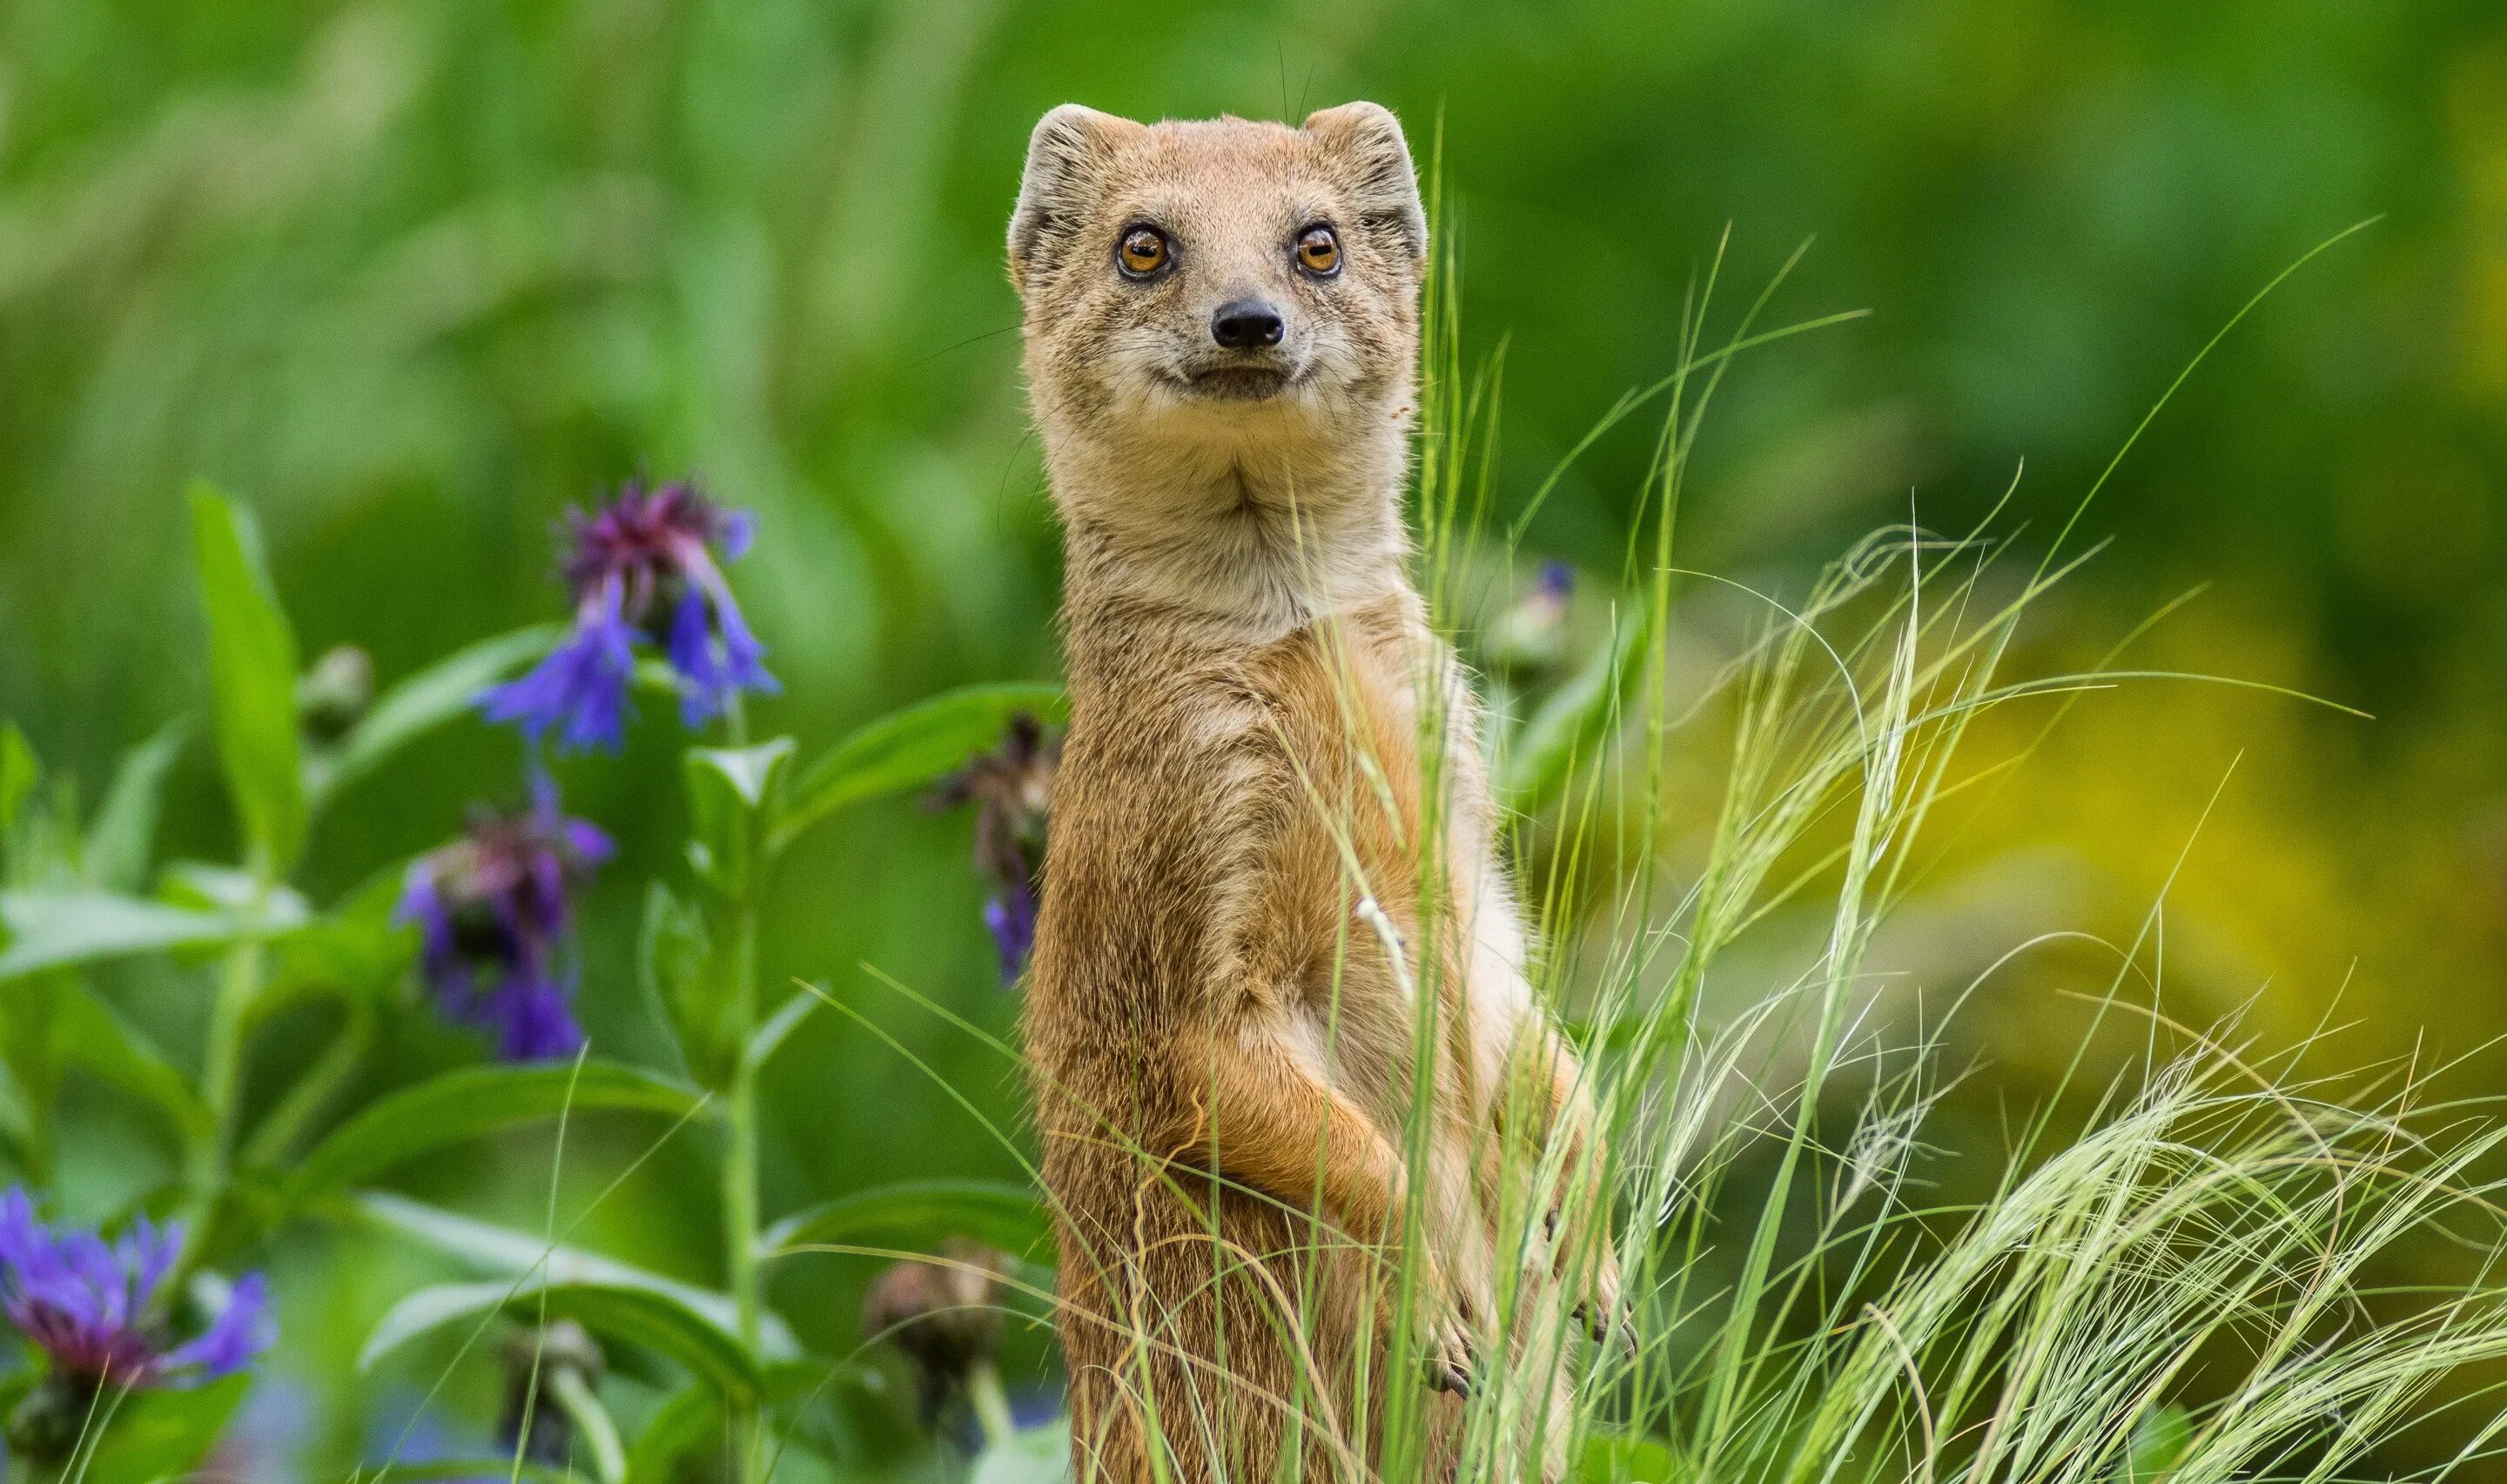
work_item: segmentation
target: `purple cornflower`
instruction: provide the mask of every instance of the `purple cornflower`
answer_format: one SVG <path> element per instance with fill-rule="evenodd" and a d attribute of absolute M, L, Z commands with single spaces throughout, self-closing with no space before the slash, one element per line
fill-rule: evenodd
<path fill-rule="evenodd" d="M 521 1061 L 567 1055 L 584 1039 L 572 1012 L 573 976 L 565 953 L 570 917 L 568 893 L 613 853 L 612 844 L 598 827 L 561 814 L 554 786 L 544 778 L 535 781 L 531 807 L 514 815 L 475 814 L 463 838 L 417 859 L 410 868 L 394 921 L 419 926 L 423 972 L 448 1019 L 495 1031 L 501 1057 Z"/>
<path fill-rule="evenodd" d="M 235 1281 L 223 1310 L 193 1339 L 173 1344 L 159 1294 L 181 1245 L 179 1223 L 159 1227 L 139 1217 L 111 1245 L 92 1232 L 50 1229 L 38 1220 L 22 1187 L 0 1194 L 0 1313 L 49 1357 L 54 1374 L 82 1384 L 129 1388 L 187 1388 L 244 1368 L 271 1341 L 265 1284 L 259 1273 Z"/>
<path fill-rule="evenodd" d="M 1033 946 L 1038 906 L 1036 886 L 1060 741 L 1047 742 L 1037 717 L 1021 712 L 1013 717 L 1001 746 L 978 757 L 941 782 L 927 803 L 934 811 L 975 801 L 974 861 L 993 888 L 982 913 L 999 955 L 1003 984 L 1014 984 Z"/>
<path fill-rule="evenodd" d="M 748 629 L 715 560 L 738 561 L 749 544 L 754 523 L 745 513 L 726 512 L 700 494 L 693 483 L 672 483 L 648 490 L 640 480 L 629 480 L 612 502 L 593 517 L 571 510 L 566 519 L 570 548 L 563 573 L 576 604 L 572 633 L 527 675 L 484 692 L 479 703 L 491 721 L 516 723 L 534 741 L 554 731 L 563 751 L 622 745 L 638 640 L 658 644 L 679 682 L 683 722 L 695 729 L 720 714 L 742 689 L 773 695 L 781 687 L 763 666 L 764 647 Z"/>

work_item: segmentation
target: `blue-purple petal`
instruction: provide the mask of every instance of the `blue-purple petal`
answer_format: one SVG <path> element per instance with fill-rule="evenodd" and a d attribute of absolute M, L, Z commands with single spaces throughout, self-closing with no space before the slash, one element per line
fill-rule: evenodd
<path fill-rule="evenodd" d="M 274 1338 L 267 1321 L 267 1283 L 258 1272 L 244 1274 L 232 1284 L 225 1307 L 202 1335 L 166 1353 L 162 1362 L 171 1385 L 194 1385 L 232 1374 L 249 1364 Z"/>
<path fill-rule="evenodd" d="M 487 690 L 479 701 L 485 715 L 492 722 L 517 724 L 534 741 L 556 732 L 561 750 L 617 749 L 622 746 L 634 670 L 634 633 L 620 613 L 621 597 L 612 589 L 603 600 L 586 606 L 571 636 L 521 678 Z"/>

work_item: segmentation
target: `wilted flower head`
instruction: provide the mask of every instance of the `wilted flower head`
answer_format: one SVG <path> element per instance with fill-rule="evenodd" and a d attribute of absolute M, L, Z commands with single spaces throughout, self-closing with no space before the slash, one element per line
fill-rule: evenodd
<path fill-rule="evenodd" d="M 266 1290 L 260 1274 L 248 1274 L 233 1284 L 224 1308 L 199 1335 L 176 1344 L 160 1293 L 182 1243 L 179 1224 L 157 1227 L 142 1217 L 110 1244 L 91 1231 L 51 1229 L 38 1220 L 25 1191 L 14 1187 L 0 1197 L 0 1313 L 49 1357 L 53 1374 L 86 1386 L 107 1384 L 122 1388 L 186 1388 L 229 1374 L 245 1366 L 272 1339 L 264 1321 Z"/>
<path fill-rule="evenodd" d="M 1037 717 L 1022 712 L 1013 716 L 1002 744 L 943 780 L 927 802 L 933 810 L 952 808 L 971 800 L 977 805 L 973 862 L 994 887 L 983 912 L 999 951 L 1004 984 L 1015 983 L 1033 944 L 1038 904 L 1036 877 L 1041 864 L 1052 784 L 1059 758 L 1059 740 L 1047 741 Z"/>
<path fill-rule="evenodd" d="M 568 638 L 524 677 L 486 691 L 480 702 L 490 720 L 518 723 L 533 740 L 555 731 L 563 749 L 622 744 L 638 641 L 659 645 L 680 684 L 683 721 L 694 728 L 721 713 L 741 689 L 773 693 L 781 688 L 762 664 L 764 648 L 747 628 L 715 559 L 736 560 L 747 550 L 753 524 L 747 515 L 724 511 L 701 495 L 692 483 L 672 483 L 649 489 L 631 479 L 611 503 L 594 516 L 568 512 L 570 550 L 563 570 L 576 606 Z"/>
<path fill-rule="evenodd" d="M 990 1364 L 999 1349 L 1005 1325 L 1000 1301 L 1003 1281 L 1012 1268 L 1007 1254 L 961 1237 L 943 1242 L 936 1260 L 912 1259 L 893 1264 L 873 1283 L 865 1296 L 861 1323 L 865 1337 L 893 1344 L 912 1363 L 917 1382 L 920 1412 L 926 1427 L 935 1424 L 946 1401 L 964 1388 L 973 1367 Z"/>
<path fill-rule="evenodd" d="M 1555 665 L 1564 654 L 1565 623 L 1573 588 L 1573 570 L 1565 563 L 1553 561 L 1543 563 L 1533 587 L 1494 622 L 1484 647 L 1491 665 L 1503 671 L 1540 671 Z"/>
<path fill-rule="evenodd" d="M 599 1382 L 606 1360 L 600 1346 L 579 1322 L 560 1318 L 540 1327 L 519 1330 L 508 1336 L 502 1350 L 506 1383 L 505 1403 L 496 1437 L 505 1450 L 519 1449 L 526 1461 L 562 1468 L 569 1463 L 573 1444 L 573 1418 L 559 1394 L 569 1386 L 588 1390 Z"/>
<path fill-rule="evenodd" d="M 496 1031 L 500 1054 L 511 1061 L 568 1055 L 582 1044 L 582 1035 L 571 1011 L 572 978 L 565 957 L 570 920 L 569 893 L 613 852 L 608 837 L 585 821 L 562 815 L 553 784 L 540 778 L 530 807 L 517 814 L 476 814 L 463 838 L 417 859 L 410 868 L 394 921 L 421 928 L 423 972 L 448 1018 Z"/>
<path fill-rule="evenodd" d="M 306 734 L 318 742 L 335 742 L 344 737 L 363 715 L 373 701 L 375 680 L 372 657 L 361 647 L 343 644 L 325 652 L 298 681 L 296 689 L 300 725 Z"/>

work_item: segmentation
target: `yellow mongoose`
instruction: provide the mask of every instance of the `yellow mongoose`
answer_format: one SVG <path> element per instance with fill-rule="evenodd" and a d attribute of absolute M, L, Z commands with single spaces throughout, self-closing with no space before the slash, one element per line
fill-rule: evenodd
<path fill-rule="evenodd" d="M 1025 1032 L 1036 1088 L 1045 1182 L 1057 1208 L 1076 1475 L 1081 1481 L 1356 1479 L 1375 1470 L 1389 1405 L 1407 1407 L 1429 1477 L 1451 1474 L 1473 1369 L 1512 1366 L 1510 1438 L 1556 1429 L 1559 1304 L 1578 1306 L 1597 1331 L 1617 1321 L 1617 1273 L 1589 1243 L 1563 1296 L 1550 1271 L 1603 1201 L 1558 1198 L 1516 1249 L 1528 1282 L 1500 1281 L 1501 1134 L 1553 1147 L 1552 1170 L 1599 1167 L 1580 1068 L 1530 996 L 1518 912 L 1497 857 L 1470 692 L 1408 580 L 1401 510 L 1427 241 L 1419 192 L 1400 126 L 1383 107 L 1360 102 L 1313 114 L 1301 128 L 1234 119 L 1144 125 L 1067 105 L 1036 127 L 1009 235 L 1009 272 L 1024 301 L 1025 373 L 1066 539 L 1071 726 L 1058 778 Z M 1389 1374 L 1390 1263 L 1415 1201 L 1422 1374 Z M 1531 1467 L 1519 1442 L 1492 1444 L 1501 1475 Z M 1500 1292 L 1522 1317 L 1501 1335 Z"/>

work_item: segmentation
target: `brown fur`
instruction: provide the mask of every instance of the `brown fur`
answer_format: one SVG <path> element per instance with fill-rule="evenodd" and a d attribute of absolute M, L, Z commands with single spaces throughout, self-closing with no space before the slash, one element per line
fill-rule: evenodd
<path fill-rule="evenodd" d="M 1047 1187 L 1058 1209 L 1077 1478 L 1147 1481 L 1151 1410 L 1178 1480 L 1358 1479 L 1378 1467 L 1389 1419 L 1403 1417 L 1431 1478 L 1454 1471 L 1463 1405 L 1416 1373 L 1388 1373 L 1389 1265 L 1416 1203 L 1421 1342 L 1432 1375 L 1459 1378 L 1499 1363 L 1560 1374 L 1550 1256 L 1520 1285 L 1501 1272 L 1502 1132 L 1564 1140 L 1579 1172 L 1600 1164 L 1577 1064 L 1537 1009 L 1522 977 L 1523 931 L 1497 855 L 1470 690 L 1409 583 L 1400 512 L 1427 237 L 1406 144 L 1389 112 L 1355 103 L 1313 115 L 1301 129 L 1236 120 L 1144 126 L 1065 106 L 1038 124 L 1010 235 L 1010 271 L 1025 300 L 1026 372 L 1070 559 L 1064 615 L 1073 713 L 1057 787 L 1027 1026 Z M 1286 332 L 1271 350 L 1223 350 L 1209 330 L 1216 306 L 1254 296 L 1280 308 Z M 1144 223 L 1167 234 L 1174 261 L 1146 283 L 1116 271 L 1116 243 Z M 1318 222 L 1339 234 L 1341 271 L 1326 279 L 1299 269 L 1294 241 Z M 1556 1420 L 1557 1386 L 1516 1379 L 1533 1400 L 1498 1430 L 1517 1438 Z M 1269 396 L 1214 396 L 1196 377 L 1250 368 L 1277 378 Z M 1616 1278 L 1605 1257 L 1576 1300 L 1617 1315 Z M 1493 1463 L 1508 1473 L 1541 1463 L 1502 1440 Z M 1519 1321 L 1496 1334 L 1498 1294 L 1511 1290 Z M 1426 1023 L 1428 1107 L 1413 1109 Z"/>

